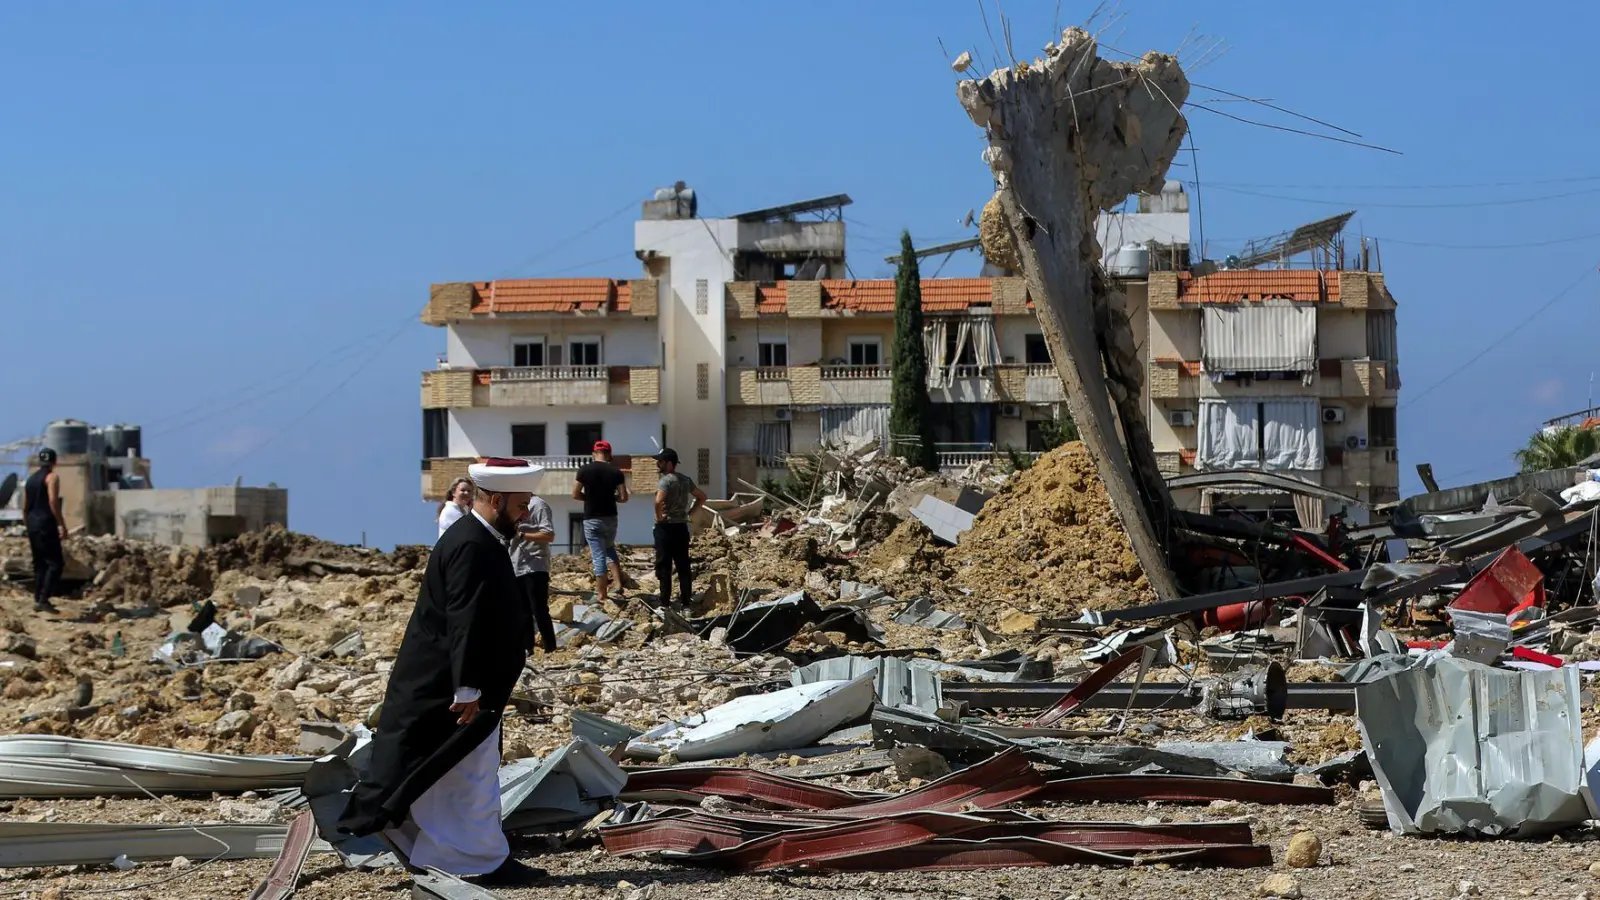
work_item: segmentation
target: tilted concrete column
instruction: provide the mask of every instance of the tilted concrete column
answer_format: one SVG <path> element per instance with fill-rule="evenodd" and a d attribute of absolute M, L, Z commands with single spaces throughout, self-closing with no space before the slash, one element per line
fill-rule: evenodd
<path fill-rule="evenodd" d="M 1067 391 L 1068 404 L 1153 590 L 1165 600 L 1179 594 L 1163 547 L 1171 502 L 1140 402 L 1143 377 L 1121 295 L 1100 269 L 1094 222 L 1098 213 L 1123 202 L 1131 192 L 1158 192 L 1187 127 L 1180 110 L 1190 87 L 1174 56 L 1152 53 L 1133 64 L 1098 59 L 1096 41 L 1083 29 L 1071 28 L 1039 59 L 958 83 L 958 98 L 974 122 L 985 130 L 990 145 L 983 155 L 999 186 L 983 225 L 984 251 L 991 260 L 1014 258 L 1026 278 L 1029 293 Z"/>

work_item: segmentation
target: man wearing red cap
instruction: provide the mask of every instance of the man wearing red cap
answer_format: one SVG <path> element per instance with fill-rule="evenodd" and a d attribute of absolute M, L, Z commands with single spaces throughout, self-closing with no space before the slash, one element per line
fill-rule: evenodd
<path fill-rule="evenodd" d="M 612 448 L 608 441 L 600 440 L 593 445 L 593 460 L 577 470 L 572 498 L 583 502 L 583 534 L 590 549 L 597 601 L 602 605 L 607 602 L 608 587 L 613 581 L 621 586 L 620 560 L 616 546 L 618 523 L 617 503 L 626 503 L 629 498 L 626 477 L 612 462 Z"/>

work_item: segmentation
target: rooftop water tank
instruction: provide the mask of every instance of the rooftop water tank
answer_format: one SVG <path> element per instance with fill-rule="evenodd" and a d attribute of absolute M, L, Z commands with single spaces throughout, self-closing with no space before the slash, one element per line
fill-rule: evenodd
<path fill-rule="evenodd" d="M 113 424 L 100 429 L 104 445 L 104 452 L 107 457 L 121 457 L 126 455 L 125 432 L 121 425 Z"/>
<path fill-rule="evenodd" d="M 59 456 L 80 455 L 88 452 L 90 440 L 90 426 L 85 422 L 73 419 L 64 419 L 50 423 L 46 429 L 44 445 L 56 451 Z"/>
<path fill-rule="evenodd" d="M 1161 192 L 1162 204 L 1162 211 L 1170 213 L 1188 213 L 1188 199 L 1182 183 L 1176 180 L 1169 180 L 1164 183 Z"/>
<path fill-rule="evenodd" d="M 142 430 L 140 425 L 122 424 L 124 446 L 127 456 L 136 457 L 142 456 Z"/>
<path fill-rule="evenodd" d="M 1110 275 L 1121 277 L 1142 277 L 1148 275 L 1150 270 L 1150 257 L 1148 248 L 1141 244 L 1131 243 L 1125 245 L 1116 251 L 1108 268 Z"/>

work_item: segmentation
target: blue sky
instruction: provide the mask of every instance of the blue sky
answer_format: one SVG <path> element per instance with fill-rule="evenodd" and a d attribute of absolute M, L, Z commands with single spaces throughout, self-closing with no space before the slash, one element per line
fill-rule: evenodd
<path fill-rule="evenodd" d="M 8 363 L 0 442 L 38 432 L 54 417 L 143 423 L 158 486 L 275 482 L 291 489 L 291 527 L 339 541 L 388 544 L 429 540 L 432 513 L 419 502 L 418 375 L 443 348 L 443 333 L 415 322 L 430 282 L 515 276 L 631 275 L 635 206 L 652 188 L 683 178 L 697 189 L 709 216 L 848 191 L 850 251 L 858 275 L 880 275 L 901 226 L 925 243 L 966 236 L 959 220 L 988 196 L 981 137 L 957 105 L 945 51 L 997 56 L 976 1 L 725 3 L 16 3 L 0 7 L 0 273 Z M 1428 460 L 1447 484 L 1508 473 L 1510 451 L 1546 417 L 1587 405 L 1600 293 L 1600 173 L 1590 59 L 1600 6 L 1562 3 L 1558 29 L 1508 28 L 1500 5 L 1352 3 L 1341 6 L 1238 1 L 1125 3 L 1102 41 L 1130 52 L 1223 42 L 1192 79 L 1313 114 L 1404 152 L 1398 156 L 1252 127 L 1201 110 L 1191 114 L 1209 256 L 1219 257 L 1246 240 L 1354 207 L 1357 228 L 1381 239 L 1382 264 L 1401 309 L 1403 490 L 1419 490 L 1413 465 Z M 1020 59 L 1051 39 L 1058 8 L 1054 0 L 1003 2 Z M 1288 126 L 1305 124 L 1249 103 L 1216 108 Z M 1062 2 L 1062 25 L 1087 19 L 1095 4 Z M 970 274 L 977 262 L 956 258 L 940 274 Z M 988 28 L 1003 42 L 994 2 Z"/>

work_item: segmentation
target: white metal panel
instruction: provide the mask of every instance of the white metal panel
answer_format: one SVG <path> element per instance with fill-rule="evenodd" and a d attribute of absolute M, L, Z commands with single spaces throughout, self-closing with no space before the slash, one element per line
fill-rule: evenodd
<path fill-rule="evenodd" d="M 1202 310 L 1201 342 L 1203 368 L 1209 372 L 1253 372 L 1276 371 L 1312 372 L 1317 368 L 1317 309 L 1315 304 L 1299 304 L 1283 301 L 1246 305 L 1209 305 Z"/>

